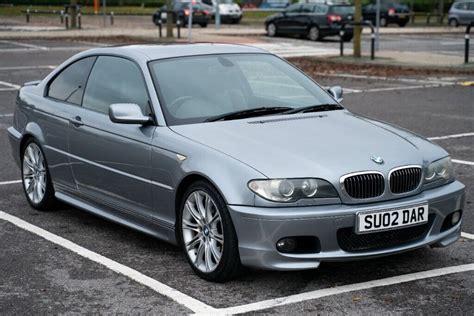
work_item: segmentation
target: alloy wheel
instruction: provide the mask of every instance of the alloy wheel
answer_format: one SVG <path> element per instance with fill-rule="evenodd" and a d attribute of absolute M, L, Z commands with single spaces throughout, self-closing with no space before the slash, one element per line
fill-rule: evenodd
<path fill-rule="evenodd" d="M 220 212 L 211 196 L 203 191 L 199 190 L 193 192 L 188 196 L 184 205 L 181 228 L 185 250 L 192 264 L 200 271 L 206 273 L 210 273 L 216 269 L 222 257 L 224 246 L 224 238 L 221 215 Z"/>
<path fill-rule="evenodd" d="M 319 28 L 315 26 L 311 27 L 311 28 L 309 32 L 309 39 L 313 41 L 317 41 L 319 38 Z"/>
<path fill-rule="evenodd" d="M 267 34 L 271 37 L 272 37 L 276 36 L 277 30 L 276 25 L 272 23 L 268 25 L 267 30 Z"/>
<path fill-rule="evenodd" d="M 47 182 L 47 179 L 45 163 L 43 155 L 38 145 L 34 143 L 30 143 L 26 148 L 24 152 L 23 159 L 23 184 L 28 197 L 32 203 L 37 204 L 41 203 L 45 195 Z"/>

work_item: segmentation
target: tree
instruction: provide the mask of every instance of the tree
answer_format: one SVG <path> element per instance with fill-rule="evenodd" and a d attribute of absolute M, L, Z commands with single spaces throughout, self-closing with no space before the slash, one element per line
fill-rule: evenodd
<path fill-rule="evenodd" d="M 173 14 L 174 14 L 172 6 L 173 6 L 173 1 L 171 0 L 166 0 L 166 5 L 167 11 L 166 9 L 167 14 L 166 23 L 166 37 L 168 38 L 172 38 L 173 36 Z"/>
<path fill-rule="evenodd" d="M 70 13 L 71 11 L 70 18 L 70 23 L 71 29 L 76 29 L 77 25 L 76 23 L 77 21 L 77 0 L 70 0 Z"/>
<path fill-rule="evenodd" d="M 354 3 L 355 7 L 354 22 L 355 22 L 354 29 L 353 51 L 354 58 L 355 57 L 360 58 L 361 56 L 361 32 L 362 28 L 361 28 L 360 24 L 362 20 L 362 5 L 361 0 L 355 0 Z"/>

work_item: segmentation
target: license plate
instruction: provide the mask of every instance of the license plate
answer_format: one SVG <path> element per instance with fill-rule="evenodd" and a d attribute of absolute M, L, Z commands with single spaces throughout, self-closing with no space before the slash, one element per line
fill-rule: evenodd
<path fill-rule="evenodd" d="M 195 11 L 194 16 L 200 16 L 203 14 L 200 12 L 196 12 Z"/>
<path fill-rule="evenodd" d="M 401 18 L 406 18 L 407 16 L 407 14 L 398 14 L 398 17 Z"/>
<path fill-rule="evenodd" d="M 369 211 L 359 212 L 356 215 L 356 233 L 361 234 L 379 231 L 388 230 L 409 226 L 417 225 L 425 223 L 428 221 L 428 204 L 421 204 L 419 205 L 409 206 L 401 208 L 386 210 Z"/>
<path fill-rule="evenodd" d="M 166 19 L 167 15 L 167 13 L 166 12 L 162 12 L 161 15 L 161 19 Z"/>

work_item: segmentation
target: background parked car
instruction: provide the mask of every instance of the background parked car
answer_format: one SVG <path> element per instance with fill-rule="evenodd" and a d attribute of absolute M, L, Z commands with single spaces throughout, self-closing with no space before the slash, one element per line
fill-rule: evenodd
<path fill-rule="evenodd" d="M 182 25 L 187 24 L 190 13 L 189 6 L 189 2 L 175 2 L 173 5 L 173 10 L 174 14 L 173 19 L 173 23 L 176 23 L 179 19 Z M 192 22 L 194 24 L 198 24 L 202 27 L 206 27 L 210 21 L 210 14 L 200 3 L 196 3 L 193 5 Z M 167 9 L 166 5 L 160 8 L 154 13 L 153 18 L 153 22 L 158 26 L 160 18 L 162 23 L 166 23 L 167 17 Z"/>
<path fill-rule="evenodd" d="M 286 35 L 295 35 L 306 36 L 312 41 L 320 40 L 327 36 L 331 36 L 338 35 L 343 22 L 348 22 L 353 21 L 354 7 L 348 4 L 341 5 L 337 5 L 317 3 L 307 3 L 305 4 L 294 4 L 290 6 L 284 11 L 278 14 L 268 17 L 265 22 L 266 31 L 269 36 Z M 345 41 L 350 41 L 353 37 L 353 33 L 352 28 L 346 26 L 346 32 L 344 38 Z"/>
<path fill-rule="evenodd" d="M 381 0 L 380 17 L 380 26 L 385 27 L 391 24 L 397 24 L 401 27 L 404 27 L 409 21 L 410 17 L 412 13 L 410 9 L 407 5 L 399 3 L 395 1 L 387 1 Z M 364 6 L 362 11 L 363 19 L 371 21 L 376 26 L 376 13 L 377 7 L 375 1 L 370 4 Z"/>
<path fill-rule="evenodd" d="M 449 11 L 448 22 L 450 26 L 456 27 L 460 25 L 465 25 L 469 24 L 474 21 L 474 1 L 455 1 Z"/>
<path fill-rule="evenodd" d="M 226 23 L 239 23 L 242 18 L 242 12 L 240 6 L 232 0 L 219 0 L 219 10 L 221 22 Z M 203 5 L 208 7 L 212 7 L 212 18 L 215 19 L 215 9 L 217 5 L 216 0 L 202 0 Z"/>

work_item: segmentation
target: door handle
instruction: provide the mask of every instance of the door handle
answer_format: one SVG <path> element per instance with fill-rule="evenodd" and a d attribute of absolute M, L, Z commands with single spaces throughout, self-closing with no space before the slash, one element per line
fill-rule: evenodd
<path fill-rule="evenodd" d="M 70 123 L 76 127 L 80 127 L 80 126 L 84 125 L 80 116 L 76 116 L 76 117 L 69 119 Z"/>

